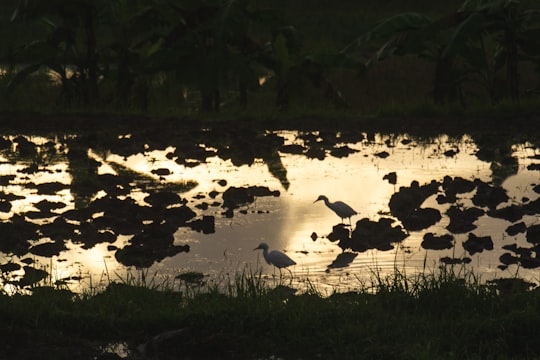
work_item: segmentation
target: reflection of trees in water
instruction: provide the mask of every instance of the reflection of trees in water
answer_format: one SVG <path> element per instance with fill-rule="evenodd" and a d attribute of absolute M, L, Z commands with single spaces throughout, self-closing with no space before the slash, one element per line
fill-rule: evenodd
<path fill-rule="evenodd" d="M 127 266 L 147 267 L 177 253 L 190 251 L 188 246 L 174 244 L 174 234 L 181 226 L 205 233 L 214 233 L 214 217 L 200 213 L 187 206 L 189 200 L 179 196 L 197 184 L 190 179 L 174 184 L 152 175 L 139 173 L 120 164 L 107 161 L 108 154 L 117 154 L 124 157 L 174 147 L 167 157 L 182 166 L 198 166 L 211 157 L 229 160 L 236 166 L 252 165 L 256 159 L 265 162 L 270 172 L 287 190 L 289 183 L 286 170 L 281 159 L 281 153 L 303 155 L 310 158 L 344 157 L 354 152 L 347 144 L 362 142 L 367 146 L 375 144 L 388 148 L 413 141 L 431 143 L 429 139 L 406 136 L 366 134 L 356 130 L 330 131 L 298 131 L 292 143 L 286 143 L 285 138 L 277 133 L 238 127 L 218 127 L 210 129 L 142 129 L 125 136 L 113 133 L 59 136 L 48 139 L 23 136 L 0 138 L 1 154 L 13 164 L 26 164 L 19 175 L 7 175 L 0 177 L 1 184 L 6 187 L 24 179 L 26 189 L 37 189 L 39 194 L 50 195 L 69 189 L 73 197 L 73 205 L 44 200 L 30 210 L 12 216 L 0 224 L 3 235 L 0 251 L 13 256 L 12 261 L 1 265 L 4 273 L 22 269 L 17 259 L 29 253 L 44 257 L 57 256 L 66 249 L 65 243 L 69 240 L 86 250 L 100 243 L 114 244 L 119 235 L 128 235 L 131 239 L 121 248 L 110 247 L 119 262 Z M 537 243 L 534 227 L 523 228 L 523 216 L 540 213 L 539 200 L 525 200 L 520 204 L 506 205 L 508 197 L 499 184 L 503 177 L 516 172 L 517 160 L 511 156 L 512 142 L 480 136 L 478 157 L 501 170 L 494 175 L 494 184 L 449 177 L 426 184 L 413 183 L 408 187 L 401 187 L 389 201 L 391 216 L 375 221 L 361 219 L 352 230 L 337 224 L 330 236 L 343 248 L 359 252 L 371 249 L 388 250 L 406 238 L 410 232 L 423 230 L 441 221 L 444 215 L 450 219 L 448 233 L 468 233 L 466 249 L 489 250 L 488 242 L 472 232 L 476 227 L 473 221 L 482 215 L 505 219 L 512 223 L 507 230 L 508 234 L 527 234 L 527 240 L 533 247 L 505 247 L 507 252 L 501 256 L 501 267 L 516 263 L 526 267 L 536 267 Z M 222 216 L 232 216 L 241 205 L 251 203 L 259 196 L 279 196 L 279 192 L 259 186 L 247 186 L 242 188 L 228 187 L 223 190 Z M 66 163 L 71 180 L 70 184 L 52 183 L 33 184 L 28 176 L 50 171 L 54 164 Z M 433 234 L 422 242 L 425 249 L 448 248 L 449 243 L 455 246 L 455 240 L 448 234 Z M 446 211 L 421 206 L 429 196 L 436 196 L 440 206 L 450 206 Z M 11 202 L 20 195 L 4 193 L 0 211 L 11 212 Z M 457 138 L 448 140 L 451 152 L 446 148 L 440 148 L 441 156 L 451 156 L 459 150 Z M 331 267 L 345 267 L 354 259 L 354 255 L 341 255 Z M 474 207 L 464 208 L 459 199 L 470 193 Z M 106 162 L 116 174 L 98 174 L 98 168 Z M 12 281 L 21 285 L 28 285 L 31 278 L 40 279 L 29 275 Z M 147 194 L 142 202 L 129 197 L 134 192 Z M 168 175 L 167 169 L 160 169 L 161 174 Z"/>
<path fill-rule="evenodd" d="M 491 133 L 485 134 L 477 134 L 474 139 L 479 148 L 479 150 L 476 155 L 480 160 L 490 163 L 490 168 L 492 171 L 492 180 L 495 185 L 501 185 L 506 178 L 517 173 L 518 169 L 518 162 L 516 158 L 512 156 L 512 147 L 515 143 L 516 139 L 509 136 L 499 135 L 495 135 Z"/>
<path fill-rule="evenodd" d="M 13 256 L 12 261 L 3 265 L 3 270 L 20 271 L 21 266 L 7 266 L 11 264 L 16 265 L 16 257 L 21 257 L 29 253 L 46 258 L 60 255 L 66 248 L 66 242 L 71 241 L 86 250 L 100 243 L 114 243 L 119 235 L 131 236 L 128 243 L 121 248 L 110 247 L 118 261 L 126 266 L 147 267 L 170 256 L 189 251 L 189 245 L 174 245 L 174 234 L 181 226 L 205 233 L 215 232 L 214 216 L 204 215 L 200 217 L 185 204 L 189 202 L 178 195 L 194 187 L 196 183 L 190 180 L 176 184 L 160 180 L 152 176 L 139 173 L 120 164 L 108 162 L 117 174 L 99 174 L 98 169 L 106 160 L 105 155 L 101 158 L 89 155 L 89 148 L 96 154 L 120 153 L 124 156 L 135 155 L 143 150 L 152 151 L 153 147 L 137 145 L 134 141 L 155 145 L 155 149 L 168 147 L 172 138 L 165 136 L 167 142 L 151 133 L 143 136 L 99 138 L 92 136 L 57 138 L 58 144 L 48 142 L 44 145 L 38 145 L 23 136 L 4 142 L 4 155 L 16 163 L 30 163 L 21 172 L 28 175 L 44 172 L 55 163 L 67 163 L 71 184 L 51 183 L 33 184 L 27 178 L 25 186 L 28 190 L 35 187 L 44 195 L 53 195 L 68 187 L 74 199 L 74 207 L 64 211 L 66 204 L 59 206 L 53 202 L 43 201 L 36 205 L 39 211 L 28 211 L 14 215 L 8 220 L 0 223 L 5 235 L 0 247 L 2 252 Z M 264 149 L 247 157 L 245 147 L 240 149 L 229 141 L 215 147 L 218 153 L 223 154 L 237 164 L 252 163 L 255 157 L 269 159 L 269 168 L 284 185 L 288 184 L 285 171 L 277 153 L 279 143 L 264 147 L 264 138 L 272 138 L 263 134 L 261 140 L 251 141 L 243 136 L 255 152 L 256 147 Z M 175 158 L 179 163 L 188 160 L 204 162 L 207 156 L 215 156 L 217 152 L 203 149 L 192 134 L 173 139 L 183 144 L 195 144 L 195 146 L 180 146 Z M 231 216 L 239 205 L 249 203 L 261 196 L 276 196 L 275 192 L 263 187 L 238 188 L 237 193 L 245 195 L 235 198 L 229 198 L 225 211 Z M 29 280 L 42 281 L 43 277 L 24 275 L 17 278 L 5 280 L 22 287 L 34 284 Z M 129 196 L 135 192 L 148 194 L 141 204 Z M 16 175 L 3 178 L 5 187 L 18 180 Z M 24 269 L 25 274 L 30 274 L 33 268 L 28 265 Z M 9 206 L 2 209 L 6 212 L 12 210 Z M 273 141 L 282 139 L 274 136 Z M 31 220 L 41 221 L 39 225 Z M 56 149 L 53 156 L 50 152 Z"/>
<path fill-rule="evenodd" d="M 482 216 L 505 220 L 512 224 L 506 228 L 506 235 L 513 236 L 525 233 L 529 247 L 518 246 L 517 243 L 503 245 L 501 249 L 506 250 L 500 257 L 499 269 L 506 269 L 508 265 L 517 264 L 525 268 L 540 268 L 540 226 L 535 224 L 527 226 L 523 220 L 524 216 L 537 216 L 539 210 L 540 198 L 532 201 L 525 198 L 521 204 L 509 203 L 510 199 L 502 187 L 492 185 L 480 180 L 469 181 L 459 177 L 453 178 L 446 176 L 442 182 L 433 181 L 421 186 L 414 180 L 409 187 L 401 187 L 391 198 L 389 204 L 390 212 L 400 224 L 393 219 L 383 217 L 377 222 L 365 218 L 357 221 L 352 230 L 342 224 L 335 225 L 327 237 L 344 250 L 362 252 L 372 249 L 384 251 L 393 249 L 395 244 L 403 241 L 412 231 L 422 231 L 438 223 L 442 218 L 438 209 L 421 207 L 429 197 L 437 195 L 438 205 L 449 205 L 444 214 L 450 219 L 446 229 L 449 233 L 436 235 L 430 232 L 425 234 L 421 246 L 427 250 L 446 250 L 456 247 L 455 234 L 467 234 L 467 239 L 460 244 L 469 256 L 494 249 L 494 242 L 491 235 L 478 235 L 473 232 L 477 227 L 476 221 Z M 443 264 L 465 264 L 470 262 L 470 258 L 465 256 L 457 259 L 445 257 L 440 259 Z M 471 199 L 472 206 L 467 207 L 463 204 L 467 198 Z M 538 192 L 538 186 L 534 190 Z"/>

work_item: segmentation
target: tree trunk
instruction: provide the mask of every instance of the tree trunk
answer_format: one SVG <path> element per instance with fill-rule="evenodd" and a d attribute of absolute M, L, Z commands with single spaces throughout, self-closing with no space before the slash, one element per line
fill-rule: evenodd
<path fill-rule="evenodd" d="M 124 105 L 128 104 L 131 91 L 134 82 L 130 72 L 130 62 L 129 58 L 130 56 L 129 52 L 127 48 L 123 47 L 124 48 L 119 49 L 119 57 L 117 65 L 117 96 L 119 105 Z"/>
<path fill-rule="evenodd" d="M 515 31 L 514 30 L 516 26 L 513 19 L 511 9 L 507 10 L 506 18 L 505 43 L 507 53 L 506 55 L 507 75 L 507 83 L 510 97 L 514 103 L 519 103 L 519 82 L 518 61 L 519 63 L 518 54 L 518 50 Z"/>
<path fill-rule="evenodd" d="M 448 103 L 448 102 L 456 100 L 458 92 L 453 76 L 453 57 L 448 57 L 442 58 L 441 55 L 442 50 L 441 48 L 436 64 L 435 73 L 433 83 L 433 99 L 434 103 L 439 105 Z"/>
<path fill-rule="evenodd" d="M 86 106 L 87 105 L 93 106 L 97 104 L 98 94 L 98 84 L 97 45 L 94 24 L 95 14 L 95 10 L 91 4 L 86 4 L 83 15 L 82 13 L 83 22 L 83 26 L 86 38 L 85 40 L 86 44 L 86 69 L 87 73 L 85 77 L 86 85 L 84 90 L 86 94 L 85 99 Z"/>
<path fill-rule="evenodd" d="M 210 111 L 218 112 L 220 109 L 220 93 L 219 89 L 209 90 L 201 90 L 201 110 L 205 112 L 212 112 Z"/>
<path fill-rule="evenodd" d="M 248 96 L 247 92 L 247 88 L 244 82 L 243 81 L 239 81 L 239 101 L 242 108 L 245 109 L 247 106 L 248 99 L 247 98 Z"/>

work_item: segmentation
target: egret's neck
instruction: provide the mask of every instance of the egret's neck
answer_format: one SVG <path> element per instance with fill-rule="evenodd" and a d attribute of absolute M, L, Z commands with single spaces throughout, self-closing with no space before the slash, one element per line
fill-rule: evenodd
<path fill-rule="evenodd" d="M 263 256 L 265 260 L 268 264 L 272 264 L 271 263 L 268 258 L 268 250 L 267 248 L 263 248 Z"/>

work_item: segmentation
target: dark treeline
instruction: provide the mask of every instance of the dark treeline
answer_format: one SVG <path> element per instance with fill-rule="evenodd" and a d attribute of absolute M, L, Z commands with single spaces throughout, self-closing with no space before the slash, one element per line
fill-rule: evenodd
<path fill-rule="evenodd" d="M 229 0 L 185 1 L 177 0 L 24 0 L 4 1 L 1 20 L 3 29 L 0 59 L 6 70 L 4 83 L 8 94 L 14 94 L 18 87 L 41 78 L 34 76 L 45 71 L 54 75 L 58 104 L 87 108 L 133 107 L 145 112 L 156 97 L 169 97 L 171 101 L 185 101 L 187 96 L 196 98 L 198 111 L 218 111 L 225 101 L 246 108 L 253 93 L 264 89 L 277 109 L 288 109 L 294 95 L 307 88 L 316 89 L 329 106 L 345 107 L 349 105 L 333 73 L 346 71 L 350 78 L 367 73 L 387 59 L 418 58 L 428 65 L 425 70 L 430 82 L 429 96 L 434 104 L 456 103 L 466 108 L 473 99 L 482 99 L 491 105 L 506 100 L 517 103 L 525 96 L 535 97 L 538 90 L 536 86 L 540 64 L 540 11 L 536 2 L 512 0 L 480 0 L 452 1 L 428 6 L 425 1 L 390 2 L 377 8 L 374 1 L 344 1 L 337 7 L 324 0 L 307 5 L 297 1 L 286 10 L 284 1 Z M 527 72 L 527 88 L 522 84 L 524 68 Z M 167 89 L 166 93 L 157 91 L 159 87 Z"/>

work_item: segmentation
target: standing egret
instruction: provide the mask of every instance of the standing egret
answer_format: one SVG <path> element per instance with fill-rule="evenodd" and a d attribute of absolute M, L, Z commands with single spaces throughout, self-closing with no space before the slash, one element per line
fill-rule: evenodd
<path fill-rule="evenodd" d="M 320 195 L 315 202 L 323 200 L 326 206 L 336 213 L 341 219 L 343 224 L 343 219 L 348 218 L 351 225 L 351 218 L 353 215 L 357 215 L 357 212 L 348 205 L 342 201 L 330 202 L 328 198 L 324 195 Z"/>
<path fill-rule="evenodd" d="M 280 272 L 281 277 L 281 269 L 284 268 L 290 272 L 292 278 L 292 272 L 286 267 L 293 265 L 297 263 L 288 256 L 282 252 L 275 250 L 268 252 L 268 248 L 269 248 L 268 244 L 263 242 L 259 244 L 259 246 L 252 250 L 263 249 L 263 255 L 265 260 L 269 265 L 273 265 L 278 268 Z"/>

